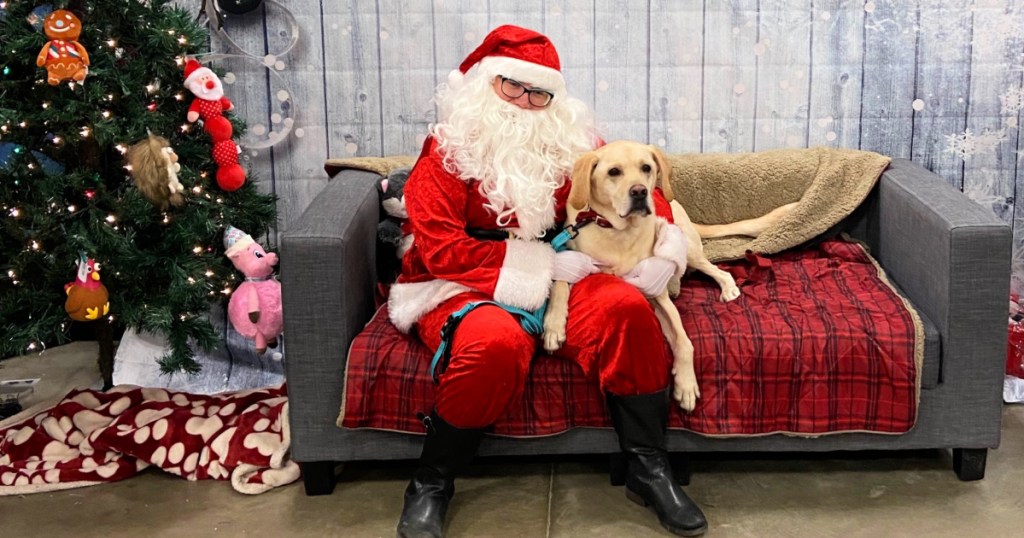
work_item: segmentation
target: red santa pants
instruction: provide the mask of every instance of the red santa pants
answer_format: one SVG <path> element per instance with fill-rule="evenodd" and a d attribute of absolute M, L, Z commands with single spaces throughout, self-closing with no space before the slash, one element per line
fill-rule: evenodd
<path fill-rule="evenodd" d="M 645 394 L 662 390 L 668 385 L 671 365 L 671 355 L 652 307 L 637 289 L 614 276 L 599 274 L 588 277 L 571 286 L 566 343 L 554 355 L 577 362 L 587 375 L 598 375 L 602 390 L 620 396 Z M 514 400 L 521 397 L 531 362 L 540 340 L 523 329 L 516 316 L 494 305 L 483 305 L 469 312 L 458 326 L 451 344 L 451 358 L 447 369 L 440 375 L 434 410 L 446 421 L 459 428 L 482 428 L 494 423 Z M 469 302 L 492 300 L 487 295 L 468 291 L 449 299 L 418 321 L 418 336 L 433 351 L 440 345 L 440 329 L 449 316 Z"/>

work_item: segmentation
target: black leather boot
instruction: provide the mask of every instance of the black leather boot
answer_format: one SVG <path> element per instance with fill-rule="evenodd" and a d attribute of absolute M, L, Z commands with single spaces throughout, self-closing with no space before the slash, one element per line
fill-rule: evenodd
<path fill-rule="evenodd" d="M 397 537 L 402 538 L 438 538 L 443 536 L 443 527 L 449 502 L 454 493 L 454 479 L 456 474 L 462 471 L 475 454 L 483 434 L 483 429 L 462 429 L 449 425 L 434 412 L 423 420 L 427 428 L 427 435 L 416 472 L 405 493 L 404 507 L 397 529 Z"/>
<path fill-rule="evenodd" d="M 663 527 L 675 534 L 683 536 L 699 536 L 707 530 L 707 523 L 704 515 L 698 506 L 689 498 L 675 480 L 670 465 L 665 440 L 668 418 L 669 400 L 667 389 L 655 393 L 624 397 L 608 394 L 607 399 L 609 408 L 619 440 L 627 461 L 625 485 L 627 498 L 643 506 L 651 506 Z"/>

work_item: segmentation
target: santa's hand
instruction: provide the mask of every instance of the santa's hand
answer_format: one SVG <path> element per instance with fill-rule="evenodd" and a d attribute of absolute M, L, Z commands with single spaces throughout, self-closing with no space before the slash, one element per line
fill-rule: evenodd
<path fill-rule="evenodd" d="M 193 123 L 198 120 L 199 116 L 198 112 L 193 111 L 189 111 L 187 114 L 187 120 L 191 123 Z"/>
<path fill-rule="evenodd" d="M 665 292 L 668 283 L 677 269 L 677 265 L 674 261 L 659 257 L 650 257 L 642 260 L 629 272 L 621 276 L 623 280 L 636 287 L 647 297 L 651 298 L 656 297 Z"/>
<path fill-rule="evenodd" d="M 558 281 L 563 281 L 571 283 L 575 283 L 587 276 L 595 273 L 600 272 L 600 262 L 588 255 L 581 252 L 566 250 L 555 254 L 554 261 L 552 268 L 552 279 Z"/>
<path fill-rule="evenodd" d="M 657 228 L 655 244 L 653 251 L 654 255 L 658 257 L 673 261 L 677 266 L 677 275 L 682 275 L 686 268 L 688 241 L 683 231 L 677 225 L 659 220 L 659 225 Z"/>

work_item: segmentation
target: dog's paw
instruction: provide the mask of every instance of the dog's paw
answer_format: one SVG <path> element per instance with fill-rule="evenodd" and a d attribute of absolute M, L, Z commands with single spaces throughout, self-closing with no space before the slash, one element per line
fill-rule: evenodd
<path fill-rule="evenodd" d="M 719 299 L 723 302 L 729 302 L 738 298 L 742 294 L 738 287 L 734 284 L 726 286 L 722 287 L 722 292 Z"/>
<path fill-rule="evenodd" d="M 566 336 L 564 326 L 560 329 L 556 328 L 545 327 L 543 334 L 543 342 L 544 348 L 547 352 L 552 353 L 560 349 L 565 342 Z"/>
<path fill-rule="evenodd" d="M 552 353 L 561 348 L 565 341 L 566 337 L 564 333 L 560 333 L 553 331 L 545 331 L 543 335 L 544 347 L 547 352 Z"/>
<path fill-rule="evenodd" d="M 692 370 L 688 372 L 673 369 L 673 397 L 684 411 L 689 412 L 695 410 L 697 399 L 700 399 L 700 393 L 696 378 Z"/>

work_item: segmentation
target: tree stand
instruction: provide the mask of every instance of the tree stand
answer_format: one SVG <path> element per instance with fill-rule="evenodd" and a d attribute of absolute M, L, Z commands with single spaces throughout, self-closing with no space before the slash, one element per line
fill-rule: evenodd
<path fill-rule="evenodd" d="M 102 390 L 106 391 L 113 387 L 113 382 L 112 378 L 114 362 L 114 355 L 113 332 L 111 324 L 108 320 L 102 318 L 93 322 L 97 342 L 99 348 L 97 362 L 99 370 L 103 380 Z"/>

